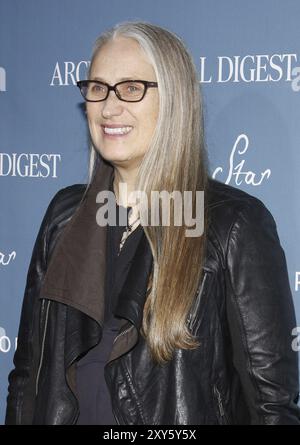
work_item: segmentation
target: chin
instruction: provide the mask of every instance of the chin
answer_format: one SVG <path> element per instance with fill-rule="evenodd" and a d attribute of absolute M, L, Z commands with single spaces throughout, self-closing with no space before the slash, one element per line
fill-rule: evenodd
<path fill-rule="evenodd" d="M 124 154 L 120 155 L 103 152 L 100 152 L 101 156 L 107 161 L 114 165 L 123 165 L 123 166 L 131 162 L 131 157 L 127 155 L 126 157 Z"/>
<path fill-rule="evenodd" d="M 103 158 L 107 160 L 107 161 L 120 160 L 120 161 L 128 159 L 130 156 L 130 154 L 123 149 L 117 149 L 117 150 L 110 147 L 109 148 L 103 147 L 103 145 L 102 144 L 101 148 L 97 148 L 97 150 Z"/>
<path fill-rule="evenodd" d="M 132 159 L 128 158 L 114 158 L 109 160 L 109 162 L 114 166 L 130 167 L 135 162 Z"/>

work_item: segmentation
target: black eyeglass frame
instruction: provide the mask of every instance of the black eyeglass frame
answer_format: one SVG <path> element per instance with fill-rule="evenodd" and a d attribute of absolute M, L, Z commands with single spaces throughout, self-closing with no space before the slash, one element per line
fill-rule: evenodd
<path fill-rule="evenodd" d="M 158 87 L 158 83 L 156 82 L 141 80 L 127 80 L 119 82 L 112 86 L 107 83 L 101 81 L 95 80 L 81 80 L 76 82 L 77 86 L 80 90 L 81 94 L 86 101 L 89 102 L 100 102 L 105 100 L 108 98 L 110 91 L 114 91 L 119 100 L 126 102 L 140 102 L 144 98 L 148 88 L 154 87 Z M 126 83 L 130 83 L 131 82 L 138 82 L 143 84 L 145 88 L 144 87 L 144 92 L 141 98 L 137 100 L 126 100 L 121 97 L 117 89 L 118 85 Z M 87 86 L 89 82 L 98 83 L 96 84 L 105 85 L 107 88 L 107 93 L 105 98 L 96 100 L 92 100 L 88 99 L 84 96 L 82 92 L 82 88 L 83 86 Z"/>

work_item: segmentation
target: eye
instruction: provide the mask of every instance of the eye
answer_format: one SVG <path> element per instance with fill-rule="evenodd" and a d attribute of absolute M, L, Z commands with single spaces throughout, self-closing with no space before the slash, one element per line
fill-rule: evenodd
<path fill-rule="evenodd" d="M 105 86 L 100 84 L 92 84 L 91 88 L 92 92 L 96 93 L 100 93 L 105 91 Z"/>
<path fill-rule="evenodd" d="M 143 85 L 136 83 L 131 83 L 127 85 L 126 84 L 126 89 L 128 93 L 137 93 L 141 92 L 143 88 L 142 89 Z"/>

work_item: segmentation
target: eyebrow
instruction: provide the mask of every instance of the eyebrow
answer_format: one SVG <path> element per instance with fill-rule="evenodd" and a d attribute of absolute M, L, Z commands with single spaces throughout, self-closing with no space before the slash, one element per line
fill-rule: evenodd
<path fill-rule="evenodd" d="M 119 79 L 117 83 L 120 82 L 124 81 L 131 80 L 139 79 L 140 76 L 132 75 L 134 76 L 128 77 L 123 77 Z M 101 82 L 108 83 L 107 81 L 100 77 L 94 76 L 96 77 L 94 77 L 89 80 L 97 80 Z"/>

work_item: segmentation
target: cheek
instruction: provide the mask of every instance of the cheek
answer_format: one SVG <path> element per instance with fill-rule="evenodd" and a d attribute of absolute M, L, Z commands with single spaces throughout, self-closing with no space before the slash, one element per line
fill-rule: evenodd
<path fill-rule="evenodd" d="M 97 120 L 94 112 L 93 111 L 89 111 L 88 113 L 87 111 L 87 121 L 90 132 L 92 135 L 101 134 L 100 131 L 98 134 L 98 130 L 102 129 L 101 128 Z"/>
<path fill-rule="evenodd" d="M 91 103 L 87 103 L 86 110 L 86 114 L 88 122 L 92 124 L 93 122 L 94 124 L 96 119 L 97 120 L 101 114 L 101 108 L 95 104 Z"/>
<path fill-rule="evenodd" d="M 151 104 L 151 106 L 145 107 L 142 114 L 143 118 L 143 127 L 144 131 L 146 131 L 149 136 L 151 136 L 155 129 L 157 124 L 158 116 L 159 113 L 158 102 L 156 103 L 157 102 Z"/>
<path fill-rule="evenodd" d="M 154 133 L 157 123 L 158 114 L 155 112 L 151 113 L 153 114 L 149 114 L 145 123 L 149 137 Z"/>
<path fill-rule="evenodd" d="M 159 101 L 158 96 L 152 105 L 149 115 L 149 125 L 151 126 L 152 130 L 153 132 L 155 128 L 156 127 L 159 113 Z"/>

